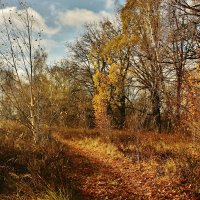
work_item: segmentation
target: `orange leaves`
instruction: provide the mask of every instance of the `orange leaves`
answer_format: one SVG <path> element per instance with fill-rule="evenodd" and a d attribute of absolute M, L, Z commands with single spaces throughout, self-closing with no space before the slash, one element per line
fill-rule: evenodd
<path fill-rule="evenodd" d="M 199 121 L 200 109 L 199 103 L 200 99 L 200 90 L 199 79 L 200 73 L 198 67 L 195 70 L 191 71 L 186 74 L 186 82 L 184 86 L 184 102 L 186 109 L 185 117 L 182 119 L 184 119 L 184 123 L 189 129 L 191 131 L 195 134 L 199 132 L 200 120 Z"/>

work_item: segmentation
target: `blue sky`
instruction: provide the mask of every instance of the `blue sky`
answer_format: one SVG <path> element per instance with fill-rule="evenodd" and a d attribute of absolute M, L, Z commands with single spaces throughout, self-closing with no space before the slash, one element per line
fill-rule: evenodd
<path fill-rule="evenodd" d="M 26 0 L 32 9 L 35 17 L 39 22 L 42 29 L 45 29 L 43 34 L 44 38 L 43 42 L 49 55 L 49 59 L 52 61 L 62 58 L 66 55 L 66 42 L 71 42 L 81 34 L 82 28 L 84 23 L 92 21 L 97 21 L 105 17 L 111 17 L 113 14 L 115 6 L 114 5 L 114 0 L 56 0 L 58 1 L 52 0 Z M 4 0 L 4 2 L 8 3 L 8 6 L 14 6 L 13 2 L 16 2 L 16 0 Z M 122 0 L 119 2 L 121 3 L 124 1 Z"/>

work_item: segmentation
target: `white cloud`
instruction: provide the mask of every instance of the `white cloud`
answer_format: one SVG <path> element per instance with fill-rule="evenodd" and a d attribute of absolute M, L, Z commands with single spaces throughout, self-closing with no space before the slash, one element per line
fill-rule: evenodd
<path fill-rule="evenodd" d="M 25 23 L 27 22 L 26 17 L 26 11 L 24 10 L 19 10 L 15 7 L 6 7 L 8 8 L 0 9 L 0 27 L 5 27 L 5 21 L 9 27 L 9 20 L 11 20 L 12 24 L 11 23 L 12 27 L 14 24 L 19 30 L 23 30 L 25 27 Z M 44 34 L 45 33 L 47 36 L 51 36 L 54 35 L 60 31 L 60 27 L 52 28 L 47 25 L 45 20 L 38 12 L 31 8 L 28 8 L 27 10 L 29 14 L 30 18 L 30 19 L 33 23 L 33 31 L 36 32 L 40 32 L 42 29 Z"/>
<path fill-rule="evenodd" d="M 36 11 L 31 8 L 28 8 L 28 12 L 32 15 L 33 15 L 34 19 L 36 22 L 36 29 L 38 26 L 38 29 L 42 29 L 44 33 L 45 33 L 50 36 L 53 35 L 57 34 L 60 30 L 60 27 L 53 28 L 48 26 L 46 23 L 45 19 Z"/>
<path fill-rule="evenodd" d="M 101 11 L 97 13 L 94 12 L 90 10 L 85 9 L 81 9 L 77 8 L 73 10 L 67 10 L 64 12 L 60 12 L 58 16 L 58 19 L 61 24 L 65 26 L 77 27 L 83 25 L 83 24 L 95 21 L 99 21 L 104 18 L 109 17 L 107 18 L 111 18 L 111 14 L 105 11 Z"/>
<path fill-rule="evenodd" d="M 44 48 L 47 53 L 48 53 L 53 49 L 60 46 L 60 43 L 55 41 L 56 40 L 46 39 L 42 39 L 40 44 L 42 48 L 43 47 Z"/>
<path fill-rule="evenodd" d="M 111 8 L 114 4 L 114 0 L 106 0 L 106 8 Z"/>

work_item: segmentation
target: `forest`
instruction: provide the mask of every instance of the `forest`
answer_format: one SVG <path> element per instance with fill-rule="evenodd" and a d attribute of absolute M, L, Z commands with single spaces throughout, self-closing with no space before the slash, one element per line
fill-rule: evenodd
<path fill-rule="evenodd" d="M 18 0 L 17 9 L 8 6 L 0 1 L 0 177 L 0 200 L 121 200 L 166 200 L 200 200 L 200 62 L 200 0 L 126 0 L 123 4 L 115 1 L 115 12 L 112 18 L 105 17 L 100 20 L 88 22 L 83 27 L 82 33 L 72 42 L 66 42 L 66 56 L 52 64 L 48 62 L 49 56 L 43 44 L 45 34 L 35 18 L 35 14 L 27 2 Z"/>

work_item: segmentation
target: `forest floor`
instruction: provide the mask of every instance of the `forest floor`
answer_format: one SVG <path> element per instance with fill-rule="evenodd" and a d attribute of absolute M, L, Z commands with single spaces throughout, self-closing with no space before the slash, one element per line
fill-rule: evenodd
<path fill-rule="evenodd" d="M 68 159 L 68 168 L 72 185 L 76 186 L 76 194 L 74 194 L 74 199 L 89 200 L 95 199 L 96 200 L 121 200 L 119 199 L 127 200 L 150 199 L 154 200 L 179 199 L 185 200 L 200 199 L 200 195 L 198 193 L 194 192 L 191 184 L 177 178 L 173 168 L 174 168 L 173 164 L 167 167 L 171 176 L 164 174 L 164 172 L 159 172 L 159 167 L 155 162 L 150 164 L 141 158 L 140 158 L 135 162 L 127 157 L 125 157 L 119 152 L 113 152 L 113 147 L 104 146 L 102 150 L 100 145 L 104 145 L 98 140 L 94 145 L 96 136 L 87 140 L 83 140 L 76 133 L 66 132 L 54 133 L 54 138 L 62 144 L 67 145 L 68 149 L 66 152 L 66 156 Z M 172 156 L 169 152 L 165 152 L 162 156 L 166 158 Z"/>
<path fill-rule="evenodd" d="M 60 128 L 56 127 L 52 130 L 52 137 L 48 137 L 39 143 L 35 145 L 30 136 L 30 132 L 24 127 L 18 124 L 13 123 L 9 123 L 9 126 L 1 126 L 0 133 L 0 200 L 121 200 L 196 200 L 200 199 L 200 150 L 199 139 L 186 135 L 148 132 L 140 133 L 132 132 L 128 130 L 102 130 L 96 129 L 92 130 Z M 48 135 L 45 129 L 43 133 Z"/>

